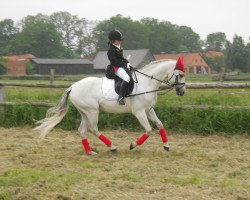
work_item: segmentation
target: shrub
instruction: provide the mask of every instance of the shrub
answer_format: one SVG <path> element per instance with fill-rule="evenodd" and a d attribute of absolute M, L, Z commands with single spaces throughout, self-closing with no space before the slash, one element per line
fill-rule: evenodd
<path fill-rule="evenodd" d="M 212 134 L 220 132 L 225 132 L 231 134 L 237 134 L 250 133 L 250 110 L 223 110 L 219 109 L 197 110 L 185 110 L 172 107 L 167 107 L 162 104 L 156 108 L 157 114 L 162 121 L 165 127 L 178 132 L 195 132 L 203 135 Z M 4 110 L 4 115 L 0 115 L 0 126 L 8 127 L 30 125 L 34 125 L 36 120 L 43 119 L 48 108 L 25 105 L 7 105 Z M 101 113 L 99 117 L 99 129 L 122 129 L 134 131 L 143 131 L 142 127 L 132 114 L 117 114 Z M 80 124 L 80 115 L 76 109 L 71 105 L 70 106 L 67 115 L 59 125 L 60 128 L 67 130 L 76 130 Z"/>
<path fill-rule="evenodd" d="M 29 61 L 26 63 L 26 73 L 27 75 L 31 75 L 35 74 L 36 70 L 35 69 L 35 65 Z"/>
<path fill-rule="evenodd" d="M 0 62 L 0 75 L 3 75 L 7 73 L 7 71 L 6 67 L 2 64 Z"/>

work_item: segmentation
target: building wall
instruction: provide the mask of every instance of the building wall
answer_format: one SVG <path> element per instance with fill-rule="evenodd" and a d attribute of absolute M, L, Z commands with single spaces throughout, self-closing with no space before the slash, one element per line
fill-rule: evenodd
<path fill-rule="evenodd" d="M 18 76 L 22 76 L 26 75 L 26 62 L 24 61 L 8 61 L 6 65 L 7 65 L 7 75 Z"/>
<path fill-rule="evenodd" d="M 7 69 L 7 75 L 16 76 L 22 76 L 26 75 L 26 65 L 27 61 L 35 57 L 31 54 L 25 54 L 23 55 L 5 56 L 4 57 L 6 60 L 5 65 Z"/>
<path fill-rule="evenodd" d="M 138 65 L 138 68 L 141 68 L 153 61 L 155 61 L 155 59 L 153 55 L 149 52 L 148 52 L 141 63 Z"/>
<path fill-rule="evenodd" d="M 97 74 L 105 74 L 105 69 L 94 69 L 94 73 Z"/>
<path fill-rule="evenodd" d="M 40 64 L 36 64 L 36 69 L 38 74 L 46 75 L 50 74 L 50 69 L 55 69 L 55 74 L 61 74 L 65 75 L 69 74 L 71 75 L 84 74 L 93 74 L 94 72 L 93 68 L 93 64 L 81 64 L 71 65 L 73 64 L 68 65 L 66 64 L 54 65 L 44 64 L 46 65 Z"/>
<path fill-rule="evenodd" d="M 202 57 L 200 53 L 190 53 L 182 54 L 178 53 L 180 54 L 159 54 L 155 55 L 155 59 L 157 60 L 164 59 L 172 59 L 176 60 L 181 56 L 185 57 L 184 58 L 185 73 L 186 75 L 191 74 L 195 74 L 193 75 L 200 74 L 211 74 L 211 69 Z M 206 71 L 206 73 L 204 73 L 204 68 Z"/>

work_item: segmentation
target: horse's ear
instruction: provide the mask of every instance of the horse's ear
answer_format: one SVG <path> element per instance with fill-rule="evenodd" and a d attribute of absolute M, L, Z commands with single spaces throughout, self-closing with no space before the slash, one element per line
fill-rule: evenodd
<path fill-rule="evenodd" d="M 184 72 L 185 72 L 184 63 L 184 57 L 182 56 L 180 57 L 179 57 L 176 63 L 176 68 Z"/>

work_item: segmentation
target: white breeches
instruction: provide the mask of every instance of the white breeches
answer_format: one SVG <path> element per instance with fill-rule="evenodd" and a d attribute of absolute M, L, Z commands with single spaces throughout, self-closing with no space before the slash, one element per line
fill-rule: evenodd
<path fill-rule="evenodd" d="M 118 67 L 118 69 L 115 73 L 117 76 L 127 82 L 130 82 L 130 77 L 129 76 L 124 69 L 120 67 L 119 69 Z"/>

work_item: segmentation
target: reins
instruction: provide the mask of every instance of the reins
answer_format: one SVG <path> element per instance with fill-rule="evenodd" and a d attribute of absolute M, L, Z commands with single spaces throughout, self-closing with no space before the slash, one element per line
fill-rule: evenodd
<path fill-rule="evenodd" d="M 171 80 L 174 75 L 173 73 L 172 75 L 167 81 L 156 79 L 158 78 L 153 77 L 153 75 L 151 76 L 142 72 L 141 72 L 138 70 L 134 68 L 131 68 L 132 73 L 134 72 L 135 77 L 136 79 L 135 83 L 138 83 L 138 80 L 135 72 L 139 73 L 151 79 L 155 80 L 159 82 L 168 85 L 166 86 L 170 86 L 170 88 L 163 88 L 155 90 L 143 92 L 134 94 L 126 95 L 126 97 L 131 97 L 145 94 L 152 93 L 160 91 L 167 90 L 167 92 L 163 94 L 165 94 L 169 92 L 175 87 L 173 86 L 182 85 L 183 88 L 185 84 L 186 83 L 170 83 L 169 80 Z"/>

